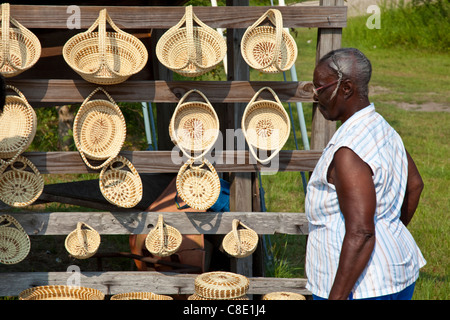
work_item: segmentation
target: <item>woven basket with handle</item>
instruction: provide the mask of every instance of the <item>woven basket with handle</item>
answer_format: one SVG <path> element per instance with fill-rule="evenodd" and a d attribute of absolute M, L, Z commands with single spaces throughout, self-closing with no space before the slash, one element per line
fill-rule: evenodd
<path fill-rule="evenodd" d="M 195 289 L 195 294 L 203 298 L 209 299 L 220 300 L 234 299 L 242 297 L 246 295 L 249 287 L 249 279 L 242 275 L 230 272 L 216 271 L 201 274 L 197 276 L 194 283 Z"/>
<path fill-rule="evenodd" d="M 35 111 L 28 102 L 24 95 L 15 87 L 8 85 L 7 84 L 6 89 L 15 91 L 18 95 L 6 95 L 5 100 L 4 111 L 0 115 L 0 169 L 1 169 L 12 163 L 19 155 L 27 149 L 35 137 L 37 124 L 37 119 Z"/>
<path fill-rule="evenodd" d="M 178 146 L 183 153 L 189 158 L 198 159 L 202 158 L 214 145 L 219 135 L 219 119 L 213 107 L 205 95 L 198 90 L 194 89 L 187 92 L 179 101 L 169 124 L 169 134 L 173 143 Z M 195 93 L 199 94 L 204 101 L 186 101 L 189 96 Z"/>
<path fill-rule="evenodd" d="M 79 259 L 86 259 L 92 257 L 97 251 L 100 245 L 101 239 L 99 233 L 87 224 L 83 222 L 77 222 L 77 228 L 68 235 L 65 240 L 65 248 L 74 258 Z"/>
<path fill-rule="evenodd" d="M 188 77 L 193 77 L 201 75 L 215 68 L 224 58 L 227 50 L 226 45 L 226 41 L 220 33 L 203 23 L 193 12 L 192 6 L 187 6 L 183 17 L 178 23 L 163 34 L 159 40 L 156 47 L 156 53 L 159 60 L 164 66 L 181 75 Z M 194 20 L 199 25 L 194 27 Z M 186 27 L 182 27 L 184 23 Z"/>
<path fill-rule="evenodd" d="M 48 285 L 46 286 L 40 286 L 27 289 L 23 291 L 19 294 L 19 300 L 104 300 L 105 296 L 101 291 L 96 289 L 83 287 L 76 287 L 61 285 Z"/>
<path fill-rule="evenodd" d="M 16 76 L 34 66 L 40 57 L 41 53 L 41 45 L 39 40 L 36 35 L 22 25 L 16 20 L 10 16 L 10 3 L 4 3 L 0 6 L 2 11 L 1 18 L 1 27 L 0 72 L 5 78 Z"/>
<path fill-rule="evenodd" d="M 27 257 L 31 247 L 30 240 L 28 235 L 18 221 L 13 217 L 9 215 L 2 215 L 0 218 L 0 263 L 5 264 L 15 264 L 20 262 Z"/>
<path fill-rule="evenodd" d="M 109 165 L 102 168 L 99 177 L 99 185 L 101 192 L 107 201 L 117 206 L 125 208 L 131 208 L 137 205 L 142 199 L 142 194 L 143 190 L 141 177 L 131 162 L 123 156 L 117 156 Z M 117 164 L 121 164 L 118 166 L 114 166 Z"/>
<path fill-rule="evenodd" d="M 136 37 L 123 31 L 117 27 L 110 17 L 106 9 L 102 9 L 98 18 L 88 30 L 76 35 L 67 41 L 63 48 L 63 56 L 68 65 L 81 76 L 84 80 L 94 83 L 104 85 L 118 84 L 126 80 L 132 75 L 141 71 L 147 62 L 148 58 L 148 53 L 143 43 Z M 115 32 L 106 32 L 106 22 L 108 22 Z M 93 31 L 98 27 L 98 32 Z"/>
<path fill-rule="evenodd" d="M 189 206 L 198 210 L 204 210 L 208 209 L 215 204 L 220 194 L 220 180 L 216 171 L 209 161 L 205 158 L 200 165 L 196 166 L 193 159 L 189 159 L 180 169 L 176 178 L 176 188 L 179 195 L 184 202 Z M 208 169 L 205 169 L 205 164 Z"/>
<path fill-rule="evenodd" d="M 173 300 L 173 298 L 169 296 L 165 295 L 156 294 L 151 292 L 130 292 L 128 293 L 124 293 L 118 294 L 111 296 L 110 300 Z"/>
<path fill-rule="evenodd" d="M 92 92 L 83 102 L 75 118 L 73 128 L 73 135 L 75 144 L 83 160 L 87 166 L 93 169 L 100 169 L 108 165 L 120 152 L 126 137 L 126 124 L 125 119 L 119 107 L 112 98 L 103 88 L 99 87 Z M 101 99 L 93 100 L 90 99 L 100 90 L 108 97 L 109 101 Z M 98 165 L 90 164 L 90 160 L 99 160 L 104 161 Z"/>
<path fill-rule="evenodd" d="M 258 242 L 259 238 L 257 233 L 253 230 L 248 227 L 237 219 L 233 219 L 232 226 L 232 231 L 227 234 L 223 239 L 222 244 L 225 251 L 232 256 L 238 258 L 243 258 L 248 256 L 252 254 L 256 249 Z M 244 227 L 240 229 L 237 228 L 240 226 Z"/>
<path fill-rule="evenodd" d="M 283 147 L 289 137 L 290 131 L 290 121 L 289 116 L 275 92 L 270 87 L 263 87 L 255 94 L 245 109 L 243 114 L 241 126 L 246 140 L 249 146 L 249 150 L 256 160 L 264 164 L 270 162 L 279 152 Z M 263 90 L 269 91 L 275 100 L 256 100 Z M 255 149 L 271 151 L 271 155 L 264 159 L 257 156 Z"/>
<path fill-rule="evenodd" d="M 286 71 L 290 69 L 297 59 L 298 51 L 296 43 L 292 36 L 288 32 L 283 29 L 282 13 L 276 9 L 268 9 L 253 25 L 248 27 L 241 40 L 241 52 L 242 56 L 249 66 L 264 73 L 276 73 Z M 267 18 L 271 25 L 261 25 Z"/>
<path fill-rule="evenodd" d="M 148 234 L 145 241 L 145 245 L 148 251 L 154 255 L 161 257 L 165 257 L 171 255 L 177 251 L 181 245 L 182 240 L 182 236 L 180 232 L 175 228 L 165 223 L 161 213 L 158 217 L 158 221 L 156 227 L 151 230 Z"/>
<path fill-rule="evenodd" d="M 42 193 L 44 186 L 44 181 L 38 170 L 30 160 L 22 156 L 18 156 L 14 162 L 0 172 L 0 200 L 12 207 L 25 207 L 35 202 Z M 17 165 L 22 165 L 18 167 Z"/>

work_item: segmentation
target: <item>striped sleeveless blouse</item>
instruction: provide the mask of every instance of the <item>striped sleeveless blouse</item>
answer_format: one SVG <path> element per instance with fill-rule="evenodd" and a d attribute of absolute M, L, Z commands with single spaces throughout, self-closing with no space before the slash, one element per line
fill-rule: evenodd
<path fill-rule="evenodd" d="M 339 261 L 340 253 L 345 231 L 344 218 L 340 210 L 335 186 L 327 182 L 327 171 L 336 151 L 342 147 L 347 147 L 354 151 L 372 170 L 377 202 L 374 219 L 376 243 L 368 264 L 358 279 L 352 290 L 353 298 L 358 299 L 380 296 L 398 292 L 415 282 L 419 275 L 419 270 L 426 262 L 412 235 L 400 220 L 400 212 L 404 197 L 407 179 L 407 156 L 402 140 L 395 130 L 376 111 L 372 104 L 353 115 L 337 130 L 325 149 L 315 168 L 308 184 L 305 205 L 305 210 L 309 223 L 309 233 L 306 256 L 307 288 L 314 294 L 320 297 L 327 298 L 333 284 Z"/>

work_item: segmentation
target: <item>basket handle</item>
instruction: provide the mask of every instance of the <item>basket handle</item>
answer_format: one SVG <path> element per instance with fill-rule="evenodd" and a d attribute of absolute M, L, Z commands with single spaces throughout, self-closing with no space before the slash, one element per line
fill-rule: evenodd
<path fill-rule="evenodd" d="M 240 223 L 241 222 L 237 219 L 233 219 L 232 224 L 232 231 L 236 241 L 237 246 L 237 250 L 240 255 L 242 253 L 241 242 L 239 238 L 239 234 L 237 230 Z"/>
<path fill-rule="evenodd" d="M 94 229 L 85 223 L 83 222 L 78 222 L 77 225 L 77 235 L 79 243 L 87 252 L 88 250 L 88 248 L 86 243 L 83 238 L 82 231 L 82 227 L 84 226 L 89 229 L 95 231 Z"/>
<path fill-rule="evenodd" d="M 1 27 L 2 35 L 1 42 L 2 40 L 3 53 L 2 51 L 3 58 L 0 67 L 4 66 L 6 62 L 10 62 L 10 40 L 9 36 L 10 14 L 10 4 L 8 3 L 2 3 L 1 8 L 2 12 L 1 19 L 2 23 Z M 14 68 L 14 65 L 10 66 Z"/>
<path fill-rule="evenodd" d="M 20 231 L 26 233 L 22 226 L 15 218 L 10 215 L 6 215 L 8 214 L 0 216 L 0 225 L 2 222 L 7 221 L 5 224 L 1 225 L 0 226 L 0 228 L 9 227 L 12 225 L 18 229 Z"/>
<path fill-rule="evenodd" d="M 163 215 L 159 213 L 157 225 L 156 227 L 158 230 L 159 235 L 160 239 L 161 247 L 161 251 L 168 246 L 167 240 L 168 240 L 166 236 L 165 238 L 164 231 L 164 226 Z"/>

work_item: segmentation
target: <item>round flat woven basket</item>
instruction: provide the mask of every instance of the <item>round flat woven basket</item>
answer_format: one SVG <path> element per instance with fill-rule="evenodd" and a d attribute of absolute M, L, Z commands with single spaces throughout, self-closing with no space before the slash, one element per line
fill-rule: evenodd
<path fill-rule="evenodd" d="M 39 40 L 36 35 L 22 25 L 16 20 L 10 16 L 10 3 L 4 3 L 0 6 L 2 11 L 1 18 L 1 27 L 0 72 L 5 78 L 16 76 L 34 66 L 40 57 L 41 53 L 41 45 Z"/>
<path fill-rule="evenodd" d="M 73 135 L 75 144 L 83 160 L 87 166 L 93 169 L 100 169 L 108 165 L 120 152 L 126 137 L 126 124 L 125 119 L 120 109 L 109 94 L 102 88 L 98 87 L 83 102 L 75 118 L 73 128 Z M 91 100 L 92 96 L 99 91 L 101 91 L 107 96 L 109 100 Z M 97 160 L 104 161 L 98 165 L 90 164 L 90 160 Z"/>
<path fill-rule="evenodd" d="M 23 291 L 19 294 L 19 300 L 104 300 L 105 296 L 101 291 L 96 289 L 83 287 L 76 287 L 61 285 L 49 285 L 47 286 L 40 286 L 27 289 Z"/>
<path fill-rule="evenodd" d="M 205 158 L 199 166 L 194 166 L 194 160 L 192 159 L 188 160 L 180 169 L 176 178 L 176 187 L 178 194 L 187 205 L 198 210 L 204 210 L 208 209 L 215 204 L 220 194 L 220 180 L 215 169 L 206 158 Z M 205 164 L 209 170 L 204 169 Z"/>
<path fill-rule="evenodd" d="M 109 165 L 102 168 L 99 177 L 99 186 L 102 194 L 108 202 L 117 206 L 125 208 L 131 208 L 137 205 L 142 199 L 143 187 L 141 177 L 135 168 L 129 160 L 122 156 L 117 156 Z M 114 166 L 119 162 L 120 166 Z"/>
<path fill-rule="evenodd" d="M 164 66 L 181 75 L 188 77 L 193 77 L 201 75 L 213 69 L 224 59 L 227 49 L 225 39 L 220 33 L 203 23 L 193 12 L 192 6 L 187 6 L 183 17 L 178 23 L 163 34 L 156 45 L 156 54 L 159 60 Z M 194 20 L 199 26 L 194 26 Z M 184 23 L 186 27 L 182 27 Z"/>
<path fill-rule="evenodd" d="M 173 300 L 173 298 L 169 296 L 165 295 L 156 294 L 151 292 L 130 292 L 128 293 L 124 293 L 118 294 L 111 296 L 110 300 Z"/>
<path fill-rule="evenodd" d="M 0 218 L 0 264 L 15 264 L 20 262 L 27 257 L 31 247 L 30 240 L 28 235 L 20 224 L 16 219 L 9 215 L 2 215 Z"/>
<path fill-rule="evenodd" d="M 147 62 L 148 58 L 148 53 L 143 43 L 136 37 L 123 31 L 116 26 L 110 17 L 106 9 L 102 9 L 98 18 L 90 28 L 86 31 L 76 35 L 67 41 L 63 48 L 63 56 L 68 65 L 84 79 L 90 82 L 103 85 L 117 84 L 125 81 L 132 75 L 141 71 Z M 106 32 L 106 21 L 113 28 L 115 32 Z M 98 32 L 93 31 L 98 27 Z"/>
<path fill-rule="evenodd" d="M 264 73 L 276 73 L 286 71 L 290 69 L 296 61 L 298 53 L 296 42 L 288 32 L 283 29 L 283 24 L 281 12 L 276 9 L 270 9 L 264 13 L 252 26 L 248 27 L 241 40 L 241 52 L 242 56 L 249 66 Z M 267 19 L 273 25 L 260 25 Z"/>
<path fill-rule="evenodd" d="M 283 147 L 289 137 L 290 131 L 290 119 L 280 100 L 272 89 L 268 87 L 263 87 L 255 94 L 245 109 L 243 114 L 241 126 L 247 142 L 249 146 L 249 150 L 256 160 L 264 164 L 270 162 L 279 152 Z M 271 93 L 275 100 L 256 100 L 263 90 L 267 90 Z M 264 159 L 257 156 L 255 149 L 271 151 L 271 155 Z"/>
<path fill-rule="evenodd" d="M 12 163 L 15 159 L 18 156 L 27 149 L 35 137 L 37 124 L 37 119 L 35 111 L 30 105 L 24 95 L 15 87 L 8 85 L 5 88 L 15 91 L 18 95 L 7 95 L 5 98 L 5 102 L 4 109 L 0 116 L 0 169 Z"/>
<path fill-rule="evenodd" d="M 198 90 L 194 89 L 187 92 L 180 100 L 172 116 L 169 126 L 169 134 L 173 143 L 178 146 L 183 153 L 189 158 L 198 159 L 202 158 L 214 145 L 219 135 L 219 119 L 213 107 L 205 95 Z M 196 93 L 202 97 L 204 101 L 195 101 L 185 102 L 189 95 Z"/>
<path fill-rule="evenodd" d="M 145 240 L 145 245 L 148 251 L 154 255 L 161 257 L 165 257 L 171 255 L 177 251 L 181 245 L 182 240 L 182 236 L 180 232 L 175 228 L 171 226 L 166 224 L 163 220 L 163 216 L 161 213 L 158 217 L 158 221 L 156 227 L 151 230 L 148 234 Z"/>
<path fill-rule="evenodd" d="M 86 259 L 92 257 L 97 251 L 100 245 L 101 239 L 99 233 L 87 224 L 83 222 L 78 222 L 76 230 L 72 231 L 65 239 L 65 247 L 68 252 L 76 259 Z"/>
<path fill-rule="evenodd" d="M 223 300 L 239 298 L 246 295 L 249 287 L 249 279 L 242 275 L 230 272 L 216 271 L 201 274 L 197 276 L 194 283 L 195 289 L 195 293 L 202 298 L 218 300 Z"/>
<path fill-rule="evenodd" d="M 38 170 L 30 160 L 22 156 L 18 156 L 15 161 L 5 168 L 0 173 L 0 200 L 12 207 L 25 207 L 35 202 L 42 193 L 44 186 L 44 181 Z M 17 164 L 21 164 L 21 167 L 16 167 Z"/>
<path fill-rule="evenodd" d="M 214 299 L 206 298 L 202 297 L 195 293 L 189 296 L 188 296 L 187 300 L 216 300 L 218 299 Z M 220 299 L 223 300 L 249 300 L 249 297 L 247 295 L 243 295 L 245 296 L 229 299 Z"/>
<path fill-rule="evenodd" d="M 243 258 L 248 256 L 252 254 L 256 249 L 259 239 L 258 234 L 253 230 L 248 227 L 237 219 L 233 219 L 232 226 L 232 231 L 230 232 L 223 238 L 222 245 L 225 251 L 232 256 L 238 258 Z M 238 229 L 239 225 L 243 227 L 242 229 Z"/>
<path fill-rule="evenodd" d="M 270 292 L 272 293 L 265 294 L 262 298 L 262 300 L 306 300 L 306 298 L 302 295 L 297 293 L 289 292 Z"/>

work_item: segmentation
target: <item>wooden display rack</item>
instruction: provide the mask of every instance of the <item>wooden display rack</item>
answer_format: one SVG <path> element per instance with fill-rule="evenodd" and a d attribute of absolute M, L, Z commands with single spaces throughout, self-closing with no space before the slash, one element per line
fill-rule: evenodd
<path fill-rule="evenodd" d="M 148 31 L 153 30 L 152 38 L 177 23 L 184 13 L 184 7 L 126 6 L 105 6 L 113 21 L 122 29 L 147 34 L 149 59 L 146 69 L 122 84 L 109 86 L 106 89 L 116 101 L 164 103 L 158 110 L 159 139 L 168 138 L 167 128 L 171 110 L 165 103 L 177 103 L 184 93 L 193 88 L 201 90 L 213 104 L 226 104 L 227 110 L 242 110 L 258 89 L 264 86 L 270 86 L 283 102 L 312 102 L 312 92 L 306 87 L 310 81 L 291 82 L 259 81 L 249 81 L 249 71 L 239 52 L 240 37 L 247 28 L 270 7 L 254 7 L 244 6 L 248 1 L 229 0 L 226 7 L 195 7 L 195 14 L 206 24 L 213 28 L 226 28 L 228 51 L 228 81 L 171 81 L 170 75 L 158 62 L 154 52 L 154 40 L 148 38 Z M 251 172 L 266 171 L 267 167 L 250 163 L 248 150 L 235 150 L 216 153 L 216 158 L 235 159 L 234 163 L 218 163 L 214 165 L 218 172 L 233 172 L 230 199 L 231 212 L 219 213 L 190 213 L 170 212 L 164 213 L 164 220 L 184 234 L 215 234 L 222 235 L 228 233 L 233 219 L 239 219 L 261 235 L 279 233 L 299 235 L 308 234 L 308 223 L 304 213 L 264 212 L 253 212 Z M 7 212 L 18 220 L 29 235 L 66 235 L 75 229 L 77 221 L 83 221 L 92 226 L 101 234 L 147 234 L 158 218 L 158 212 L 121 212 Z M 57 44 L 43 49 L 41 69 L 33 68 L 14 78 L 7 79 L 7 83 L 20 89 L 33 107 L 49 107 L 62 104 L 81 103 L 97 86 L 83 80 L 65 64 L 46 71 L 45 58 L 60 54 Z M 161 294 L 192 294 L 194 290 L 194 278 L 198 275 L 139 271 L 108 272 L 81 272 L 81 286 L 99 289 L 107 295 L 133 291 L 150 291 Z M 277 7 L 282 13 L 285 28 L 318 28 L 317 59 L 329 51 L 340 47 L 342 28 L 346 26 L 347 9 L 343 4 L 343 0 L 320 0 L 320 6 L 312 7 L 305 6 Z M 311 151 L 284 150 L 280 152 L 279 171 L 312 171 L 324 148 L 334 131 L 334 124 L 326 122 L 319 112 L 314 112 L 311 142 Z M 55 32 L 67 32 L 67 6 L 32 5 L 11 5 L 11 15 L 34 32 L 51 29 Z M 66 284 L 69 275 L 65 272 L 0 272 L 0 296 L 15 296 L 23 290 L 33 286 L 60 284 Z M 85 166 L 78 152 L 28 152 L 24 155 L 33 162 L 42 174 L 61 174 L 94 172 Z M 291 291 L 307 295 L 311 294 L 305 289 L 306 279 L 253 277 L 250 257 L 236 260 L 235 272 L 249 276 L 250 282 L 249 294 L 263 294 L 274 291 Z M 146 151 L 122 152 L 134 165 L 139 173 L 177 173 L 180 166 L 171 162 L 169 148 L 162 151 Z M 81 6 L 81 30 L 72 30 L 73 34 L 86 30 L 95 20 L 103 6 Z M 232 116 L 225 119 L 225 123 L 241 123 L 233 117 L 240 112 L 227 112 Z M 236 128 L 233 124 L 226 128 Z"/>

